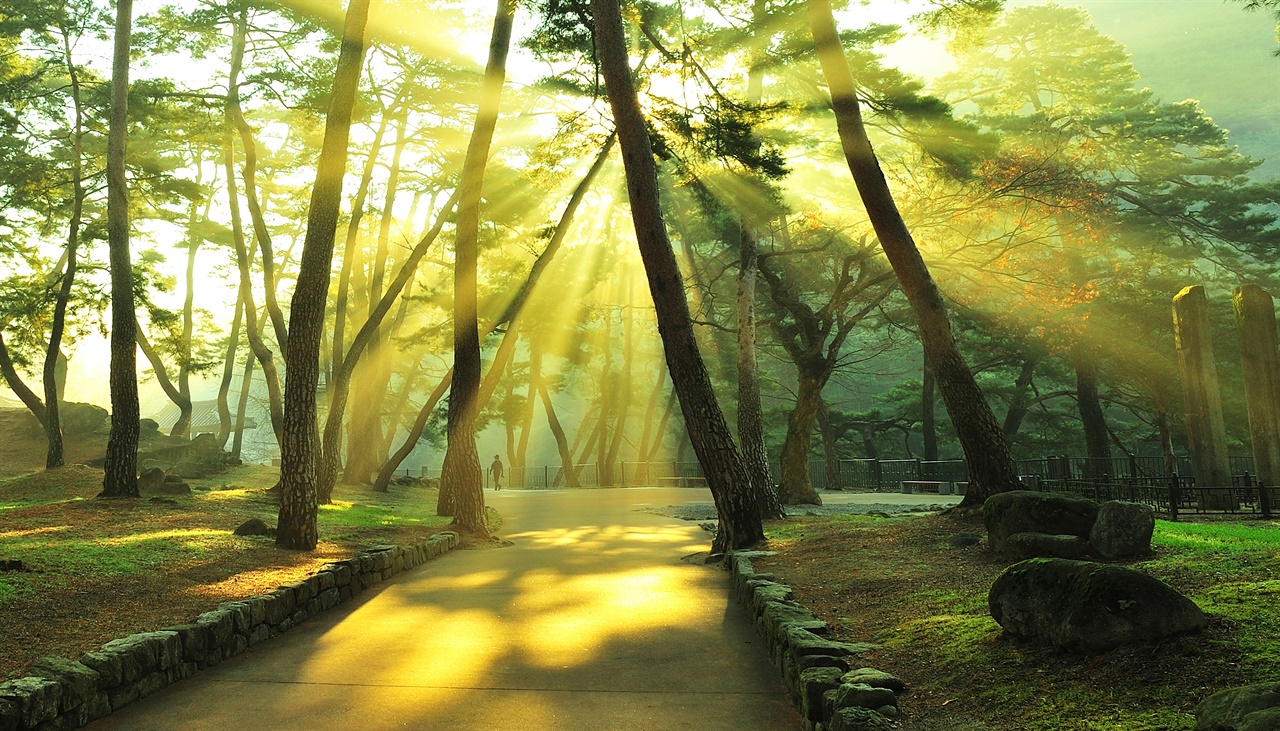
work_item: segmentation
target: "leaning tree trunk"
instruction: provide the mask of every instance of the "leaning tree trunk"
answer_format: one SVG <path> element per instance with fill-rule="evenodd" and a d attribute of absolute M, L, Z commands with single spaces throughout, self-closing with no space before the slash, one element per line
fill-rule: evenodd
<path fill-rule="evenodd" d="M 1027 357 L 1023 361 L 1019 374 L 1014 385 L 1014 389 L 1002 428 L 1007 440 L 1012 441 L 1020 429 L 1022 423 L 1031 408 L 1031 389 L 1034 379 L 1034 372 L 1037 365 L 1037 358 Z"/>
<path fill-rule="evenodd" d="M 110 370 L 111 424 L 106 453 L 102 497 L 138 497 L 137 454 L 140 430 L 136 362 L 135 332 L 136 322 L 133 295 L 133 276 L 129 244 L 128 196 L 125 163 L 128 116 L 128 85 L 132 0 L 117 0 L 107 161 L 108 208 L 107 223 L 111 284 L 112 326 L 110 340 Z"/>
<path fill-rule="evenodd" d="M 319 378 L 319 355 L 320 337 L 324 322 L 337 222 L 346 164 L 351 120 L 365 50 L 364 35 L 370 0 L 351 0 L 348 6 L 340 52 L 312 194 L 297 281 L 290 307 L 286 353 L 287 376 L 284 403 L 284 438 L 281 445 L 281 501 L 276 545 L 288 549 L 313 550 L 318 543 L 316 490 L 321 446 L 316 423 L 316 395 Z"/>
<path fill-rule="evenodd" d="M 837 34 L 829 0 L 808 0 L 809 19 L 815 47 L 832 96 L 831 100 L 846 161 L 877 236 L 915 316 L 927 358 L 932 365 L 939 389 L 968 463 L 969 485 L 961 506 L 974 507 L 982 504 L 990 494 L 1018 488 L 1017 475 L 1005 437 L 970 369 L 954 341 L 946 306 L 894 201 L 863 124 L 852 75 Z"/>
<path fill-rule="evenodd" d="M 484 174 L 498 116 L 515 11 L 515 0 L 498 0 L 476 121 L 464 161 L 459 186 L 461 190 L 455 248 L 454 285 L 454 377 L 449 396 L 446 452 L 443 464 L 437 512 L 441 515 L 452 515 L 457 526 L 466 531 L 487 534 L 481 469 L 475 439 L 475 424 L 479 407 L 477 401 L 481 372 L 477 303 L 477 275 L 479 214 Z"/>
<path fill-rule="evenodd" d="M 67 67 L 72 98 L 74 127 L 73 138 L 72 184 L 73 196 L 69 225 L 65 267 L 56 298 L 55 308 L 43 370 L 43 386 L 47 420 L 45 426 L 47 441 L 46 468 L 64 466 L 64 449 L 60 418 L 61 391 L 58 386 L 57 371 L 68 306 L 77 269 L 77 255 L 85 194 L 83 182 L 83 109 L 79 76 L 72 56 L 69 35 L 65 27 L 60 27 L 63 43 L 63 54 Z"/>
<path fill-rule="evenodd" d="M 715 501 L 720 524 L 711 549 L 718 554 L 757 543 L 764 538 L 759 501 L 716 398 L 695 337 L 683 280 L 667 233 L 659 203 L 656 167 L 647 127 L 633 83 L 618 0 L 591 0 L 600 64 L 623 155 L 632 218 L 651 293 L 668 366 L 693 443 Z"/>
<path fill-rule="evenodd" d="M 565 432 L 558 418 L 546 383 L 542 382 L 538 391 L 541 400 L 548 420 L 548 426 L 553 435 L 561 461 L 561 470 L 565 486 L 569 488 L 576 488 L 580 487 L 573 459 L 573 453 L 569 446 Z"/>
<path fill-rule="evenodd" d="M 840 461 L 838 449 L 838 441 L 828 404 L 820 398 L 817 416 L 817 421 L 822 442 L 826 484 L 826 490 L 841 489 L 840 476 Z"/>
<path fill-rule="evenodd" d="M 377 491 L 386 492 L 395 471 L 403 461 L 413 450 L 421 436 L 431 415 L 444 393 L 451 386 L 453 374 L 452 368 L 441 380 L 420 411 L 409 431 L 406 440 L 381 468 L 373 484 L 373 489 Z"/>
<path fill-rule="evenodd" d="M 229 335 L 227 353 L 224 361 L 222 374 L 217 395 L 217 409 L 219 420 L 219 429 L 217 433 L 217 439 L 220 447 L 224 449 L 232 431 L 232 418 L 228 398 L 229 390 L 235 373 L 236 357 L 243 313 L 243 300 L 237 295 L 231 331 Z"/>
<path fill-rule="evenodd" d="M 1082 423 L 1086 447 L 1085 476 L 1092 479 L 1107 479 L 1111 474 L 1111 461 L 1110 437 L 1098 389 L 1098 364 L 1095 355 L 1087 345 L 1080 344 L 1072 349 L 1071 358 L 1076 374 L 1078 407 Z"/>
<path fill-rule="evenodd" d="M 923 440 L 923 458 L 927 461 L 938 461 L 938 442 L 936 422 L 936 381 L 926 357 L 923 363 L 922 372 L 921 411 L 922 436 Z"/>
<path fill-rule="evenodd" d="M 4 341 L 2 331 L 0 331 L 0 372 L 6 383 L 35 417 L 42 428 L 47 429 L 47 409 L 38 396 L 23 382 L 14 365 L 12 358 Z"/>

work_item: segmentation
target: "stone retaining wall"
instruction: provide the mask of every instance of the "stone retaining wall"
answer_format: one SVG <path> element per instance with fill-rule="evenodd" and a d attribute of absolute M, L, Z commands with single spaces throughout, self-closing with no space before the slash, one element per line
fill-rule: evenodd
<path fill-rule="evenodd" d="M 215 610 L 201 614 L 194 622 L 114 640 L 74 661 L 59 657 L 44 657 L 32 664 L 30 676 L 0 684 L 0 731 L 49 731 L 78 728 L 158 690 L 241 653 L 252 646 L 277 635 L 349 599 L 369 587 L 455 548 L 460 540 L 456 533 L 444 532 L 408 546 L 375 546 L 352 558 L 326 565 L 322 570 L 300 582 L 285 585 L 268 594 L 220 604 Z"/>
<path fill-rule="evenodd" d="M 907 689 L 900 679 L 878 670 L 860 666 L 858 656 L 878 646 L 868 643 L 846 643 L 829 639 L 830 627 L 808 609 L 794 601 L 792 588 L 774 581 L 775 576 L 755 570 L 752 559 L 774 554 L 760 551 L 739 551 L 728 557 L 733 594 L 748 613 L 757 631 L 766 642 L 772 659 L 803 718 L 805 731 L 879 731 L 897 728 L 898 696 Z"/>

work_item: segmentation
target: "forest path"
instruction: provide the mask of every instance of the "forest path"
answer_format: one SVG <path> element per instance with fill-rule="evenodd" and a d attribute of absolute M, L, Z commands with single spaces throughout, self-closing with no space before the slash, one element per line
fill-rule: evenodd
<path fill-rule="evenodd" d="M 626 489 L 486 492 L 486 500 L 504 516 L 500 536 L 514 543 L 507 547 L 453 552 L 408 571 L 282 635 L 87 727 L 96 731 L 271 729 L 347 730 L 414 729 L 553 731 L 661 731 L 676 730 L 790 731 L 801 723 L 744 612 L 729 597 L 725 572 L 682 561 L 681 557 L 708 549 L 711 536 L 695 524 L 636 510 L 710 500 L 709 491 L 693 488 L 630 488 Z"/>

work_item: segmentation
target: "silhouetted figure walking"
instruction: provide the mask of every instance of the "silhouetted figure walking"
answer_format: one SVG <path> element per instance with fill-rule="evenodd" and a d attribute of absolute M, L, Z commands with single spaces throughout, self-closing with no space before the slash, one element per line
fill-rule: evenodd
<path fill-rule="evenodd" d="M 495 490 L 501 490 L 501 480 L 503 476 L 504 468 L 499 455 L 495 454 L 494 459 L 489 468 L 489 472 L 493 478 Z"/>

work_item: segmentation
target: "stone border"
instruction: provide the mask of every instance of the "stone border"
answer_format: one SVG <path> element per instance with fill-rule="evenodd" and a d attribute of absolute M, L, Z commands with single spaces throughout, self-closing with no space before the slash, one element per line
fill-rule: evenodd
<path fill-rule="evenodd" d="M 220 604 L 216 609 L 199 615 L 194 622 L 114 640 L 74 661 L 54 656 L 39 659 L 31 665 L 32 675 L 0 684 L 0 731 L 50 731 L 79 728 L 169 685 L 215 665 L 352 598 L 365 589 L 457 547 L 459 535 L 447 530 L 407 546 L 376 545 L 349 559 L 332 563 L 300 582 L 282 586 L 268 594 Z"/>
<path fill-rule="evenodd" d="M 791 587 L 775 582 L 774 575 L 756 571 L 752 559 L 777 554 L 771 551 L 738 551 L 727 556 L 733 594 L 748 613 L 757 632 L 767 643 L 769 653 L 802 717 L 805 731 L 878 731 L 897 728 L 898 696 L 906 691 L 906 685 L 896 677 L 873 668 L 857 667 L 855 661 L 858 656 L 878 646 L 866 642 L 846 643 L 829 639 L 830 627 L 810 610 L 794 601 Z"/>

